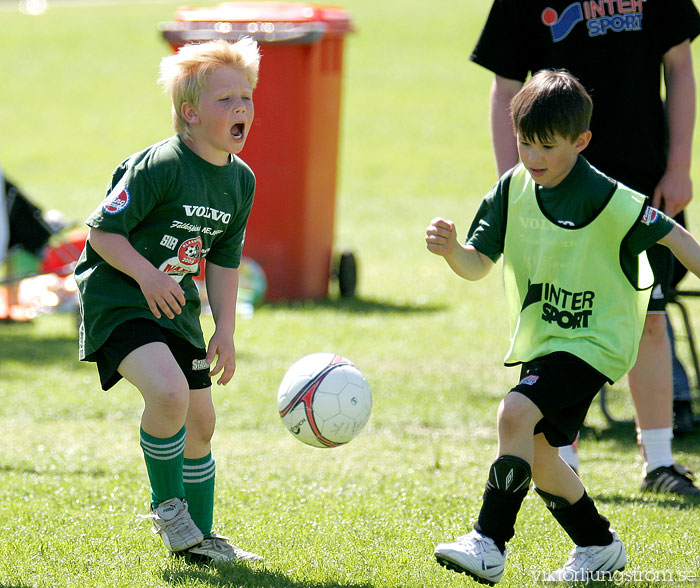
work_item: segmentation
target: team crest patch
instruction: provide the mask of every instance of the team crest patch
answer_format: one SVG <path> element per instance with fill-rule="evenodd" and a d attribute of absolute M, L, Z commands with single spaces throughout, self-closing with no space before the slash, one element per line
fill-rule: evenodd
<path fill-rule="evenodd" d="M 184 241 L 180 246 L 178 252 L 178 258 L 181 263 L 187 265 L 194 265 L 198 264 L 201 257 L 202 247 L 202 241 L 201 237 L 196 237 Z"/>
<path fill-rule="evenodd" d="M 170 275 L 178 282 L 181 281 L 186 274 L 193 274 L 197 272 L 199 268 L 200 261 L 202 257 L 202 240 L 200 236 L 184 241 L 179 247 L 177 253 L 177 257 L 172 257 L 165 260 L 159 267 L 160 270 Z"/>
<path fill-rule="evenodd" d="M 519 384 L 526 385 L 533 385 L 538 381 L 539 377 L 538 375 L 529 375 L 527 376 L 521 380 Z"/>
<path fill-rule="evenodd" d="M 659 216 L 658 210 L 648 205 L 641 220 L 642 224 L 650 225 L 654 223 L 658 220 Z"/>
<path fill-rule="evenodd" d="M 125 185 L 124 180 L 121 180 L 110 192 L 103 201 L 102 207 L 105 212 L 109 214 L 116 214 L 124 210 L 128 205 L 130 201 L 130 195 Z"/>

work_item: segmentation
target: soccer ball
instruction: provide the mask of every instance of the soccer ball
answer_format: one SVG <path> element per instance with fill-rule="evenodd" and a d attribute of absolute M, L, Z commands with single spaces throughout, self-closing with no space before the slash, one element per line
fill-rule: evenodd
<path fill-rule="evenodd" d="M 278 407 L 283 423 L 294 437 L 311 446 L 325 448 L 332 448 L 349 442 L 362 430 L 369 418 L 372 406 L 372 396 L 370 388 L 362 372 L 347 359 L 332 353 L 314 353 L 299 359 L 286 372 L 280 384 L 278 394 Z"/>

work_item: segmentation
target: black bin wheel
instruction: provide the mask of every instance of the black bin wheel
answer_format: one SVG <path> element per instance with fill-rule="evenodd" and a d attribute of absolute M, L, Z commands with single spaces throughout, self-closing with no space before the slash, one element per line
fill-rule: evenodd
<path fill-rule="evenodd" d="M 346 298 L 350 298 L 355 296 L 357 281 L 357 266 L 355 256 L 351 251 L 346 250 L 340 254 L 337 266 L 337 274 L 340 296 Z"/>

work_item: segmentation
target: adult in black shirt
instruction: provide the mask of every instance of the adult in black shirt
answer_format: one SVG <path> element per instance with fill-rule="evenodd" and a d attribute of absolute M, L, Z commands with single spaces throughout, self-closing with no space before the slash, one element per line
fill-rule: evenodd
<path fill-rule="evenodd" d="M 491 94 L 492 135 L 499 176 L 517 163 L 517 149 L 509 119 L 508 104 L 530 74 L 544 68 L 567 68 L 583 83 L 593 99 L 592 141 L 583 154 L 599 170 L 650 197 L 653 205 L 676 217 L 693 196 L 690 175 L 691 148 L 695 111 L 695 92 L 690 43 L 700 32 L 700 15 L 691 0 L 604 0 L 573 2 L 569 0 L 494 0 L 487 22 L 470 59 L 495 73 Z M 655 491 L 666 490 L 681 494 L 700 494 L 685 469 L 673 462 L 671 451 L 672 427 L 672 387 L 671 349 L 666 330 L 664 289 L 670 285 L 674 261 L 662 247 L 648 252 L 657 281 L 652 297 L 637 364 L 628 377 L 638 419 L 640 445 L 645 462 L 643 489 Z M 662 72 L 665 86 L 665 104 L 661 92 Z"/>

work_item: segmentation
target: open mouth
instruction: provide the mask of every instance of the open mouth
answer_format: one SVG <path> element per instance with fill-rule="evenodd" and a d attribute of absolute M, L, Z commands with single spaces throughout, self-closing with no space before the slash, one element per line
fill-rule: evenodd
<path fill-rule="evenodd" d="M 242 123 L 237 123 L 235 124 L 234 124 L 231 130 L 231 135 L 232 135 L 234 139 L 238 140 L 242 139 L 244 135 L 245 125 Z"/>

